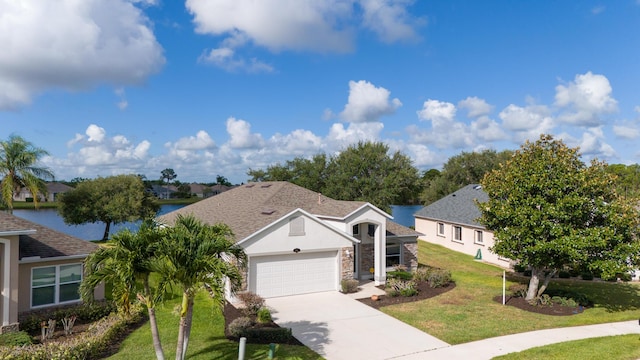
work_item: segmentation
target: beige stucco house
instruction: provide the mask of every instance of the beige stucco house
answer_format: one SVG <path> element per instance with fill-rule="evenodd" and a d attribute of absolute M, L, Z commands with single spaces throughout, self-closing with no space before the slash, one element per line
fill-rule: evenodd
<path fill-rule="evenodd" d="M 80 302 L 78 287 L 83 277 L 83 261 L 86 256 L 97 249 L 97 245 L 45 227 L 4 212 L 0 212 L 0 287 L 2 296 L 0 298 L 0 312 L 1 332 L 18 329 L 18 313 L 49 307 L 76 303 Z M 99 286 L 95 293 L 96 299 L 104 299 L 104 286 Z"/>
<path fill-rule="evenodd" d="M 494 245 L 493 233 L 477 221 L 481 215 L 480 211 L 477 207 L 475 201 L 484 202 L 488 201 L 488 196 L 482 189 L 481 185 L 473 184 L 464 187 L 455 192 L 444 197 L 418 211 L 415 215 L 415 230 L 423 234 L 418 239 L 441 245 L 452 250 L 471 255 L 479 259 L 508 269 L 511 265 L 509 260 L 500 257 L 489 249 Z"/>
<path fill-rule="evenodd" d="M 341 279 L 373 279 L 378 285 L 386 282 L 386 271 L 399 264 L 412 268 L 417 266 L 417 242 L 418 232 L 393 222 L 390 215 L 366 202 L 336 200 L 287 182 L 262 182 L 242 185 L 160 217 L 159 221 L 171 225 L 179 214 L 186 215 L 191 214 L 209 224 L 224 223 L 230 226 L 234 233 L 238 244 L 243 247 L 248 257 L 245 288 L 266 298 L 323 291 L 339 290 Z"/>

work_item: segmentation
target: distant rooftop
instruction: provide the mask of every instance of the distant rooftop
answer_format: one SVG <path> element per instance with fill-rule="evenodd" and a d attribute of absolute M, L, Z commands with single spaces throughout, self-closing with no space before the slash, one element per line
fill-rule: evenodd
<path fill-rule="evenodd" d="M 488 201 L 488 195 L 482 189 L 481 185 L 477 184 L 470 184 L 442 198 L 418 211 L 414 216 L 417 218 L 422 218 L 442 221 L 484 228 L 477 220 L 481 215 L 480 211 L 475 204 L 475 200 L 482 202 Z"/>

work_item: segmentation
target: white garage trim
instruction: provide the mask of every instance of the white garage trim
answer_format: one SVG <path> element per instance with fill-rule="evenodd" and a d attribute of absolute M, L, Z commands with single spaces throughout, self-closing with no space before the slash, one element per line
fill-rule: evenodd
<path fill-rule="evenodd" d="M 251 291 L 265 298 L 284 296 L 334 290 L 338 290 L 338 251 L 331 251 L 302 253 L 251 257 L 249 260 L 250 264 L 249 287 Z"/>

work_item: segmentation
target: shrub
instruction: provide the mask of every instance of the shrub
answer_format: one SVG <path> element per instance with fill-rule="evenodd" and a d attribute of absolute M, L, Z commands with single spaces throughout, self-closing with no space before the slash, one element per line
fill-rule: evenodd
<path fill-rule="evenodd" d="M 552 288 L 547 290 L 546 293 L 553 297 L 560 297 L 565 299 L 574 301 L 577 305 L 588 306 L 592 306 L 593 302 L 584 294 L 566 290 Z"/>
<path fill-rule="evenodd" d="M 410 272 L 406 271 L 399 270 L 395 271 L 388 271 L 387 274 L 387 279 L 391 279 L 412 280 L 413 276 Z"/>
<path fill-rule="evenodd" d="M 391 278 L 393 279 L 388 280 L 386 286 L 388 295 L 394 297 L 398 296 L 402 296 L 407 297 L 416 295 L 418 291 L 417 290 L 415 282 L 410 280 L 408 281 L 395 278 Z"/>
<path fill-rule="evenodd" d="M 358 291 L 359 281 L 355 279 L 343 279 L 341 282 L 341 291 L 344 293 L 354 293 Z"/>
<path fill-rule="evenodd" d="M 413 274 L 413 280 L 423 282 L 428 280 L 429 273 L 431 272 L 431 268 L 427 267 L 418 267 Z"/>
<path fill-rule="evenodd" d="M 260 296 L 254 293 L 250 292 L 245 292 L 237 295 L 238 299 L 244 304 L 243 312 L 248 316 L 256 316 L 259 310 L 264 306 L 265 300 Z"/>
<path fill-rule="evenodd" d="M 257 315 L 257 319 L 258 323 L 270 323 L 272 320 L 271 312 L 267 307 L 263 307 L 258 310 Z"/>
<path fill-rule="evenodd" d="M 522 264 L 518 263 L 516 264 L 514 264 L 513 268 L 515 272 L 519 272 L 520 273 L 525 271 L 526 270 L 526 266 Z"/>
<path fill-rule="evenodd" d="M 255 343 L 286 343 L 290 342 L 293 338 L 292 332 L 290 328 L 282 328 L 264 327 L 262 328 L 246 328 L 243 332 L 241 336 L 246 337 L 248 342 Z"/>
<path fill-rule="evenodd" d="M 560 271 L 558 275 L 559 278 L 567 279 L 571 277 L 571 276 L 570 272 L 566 271 Z"/>
<path fill-rule="evenodd" d="M 19 314 L 18 320 L 20 324 L 20 329 L 32 334 L 39 334 L 41 329 L 41 322 L 51 319 L 61 322 L 64 318 L 69 318 L 75 315 L 78 323 L 88 323 L 97 321 L 107 316 L 117 309 L 112 302 L 96 302 L 89 304 L 78 304 L 74 305 L 43 309 L 26 313 Z"/>
<path fill-rule="evenodd" d="M 434 288 L 443 287 L 449 284 L 452 280 L 451 272 L 449 270 L 439 269 L 435 269 L 429 273 L 428 277 L 429 287 Z"/>
<path fill-rule="evenodd" d="M 16 332 L 12 332 L 4 333 L 0 335 L 0 346 L 19 346 L 30 345 L 33 343 L 32 338 L 27 332 L 23 331 L 18 331 Z"/>
<path fill-rule="evenodd" d="M 594 277 L 592 273 L 587 272 L 583 272 L 581 275 L 581 278 L 584 280 L 593 280 Z"/>
<path fill-rule="evenodd" d="M 524 284 L 514 284 L 509 287 L 509 290 L 513 297 L 526 297 L 528 286 Z"/>
<path fill-rule="evenodd" d="M 249 317 L 240 317 L 233 320 L 228 326 L 229 333 L 233 336 L 238 338 L 242 336 L 248 328 L 249 328 L 254 324 Z"/>

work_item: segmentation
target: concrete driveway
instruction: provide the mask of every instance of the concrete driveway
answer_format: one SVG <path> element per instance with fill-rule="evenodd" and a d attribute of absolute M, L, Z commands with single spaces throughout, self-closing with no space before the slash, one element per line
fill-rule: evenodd
<path fill-rule="evenodd" d="M 428 351 L 449 346 L 448 344 L 432 336 L 338 292 L 324 292 L 309 294 L 267 299 L 266 303 L 273 311 L 272 315 L 276 323 L 282 327 L 291 328 L 294 336 L 305 345 L 329 360 L 350 359 L 401 359 L 406 356 L 413 357 Z"/>

